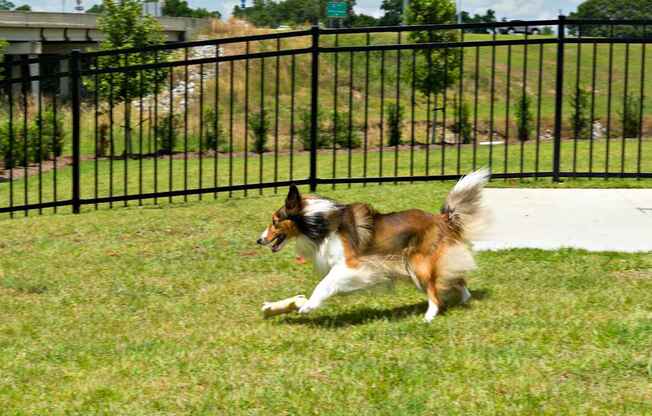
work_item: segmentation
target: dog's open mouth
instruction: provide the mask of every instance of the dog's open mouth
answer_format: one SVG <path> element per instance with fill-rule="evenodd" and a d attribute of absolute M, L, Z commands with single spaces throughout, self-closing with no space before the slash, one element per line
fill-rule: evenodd
<path fill-rule="evenodd" d="M 284 245 L 286 241 L 286 236 L 283 234 L 279 234 L 274 240 L 272 245 L 271 248 L 272 252 L 278 252 Z"/>

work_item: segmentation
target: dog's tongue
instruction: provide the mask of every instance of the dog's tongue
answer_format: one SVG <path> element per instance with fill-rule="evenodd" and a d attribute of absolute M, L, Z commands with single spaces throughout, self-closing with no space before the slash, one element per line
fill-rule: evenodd
<path fill-rule="evenodd" d="M 281 248 L 285 240 L 285 238 L 283 237 L 278 239 L 275 241 L 271 248 L 272 252 L 278 252 Z"/>

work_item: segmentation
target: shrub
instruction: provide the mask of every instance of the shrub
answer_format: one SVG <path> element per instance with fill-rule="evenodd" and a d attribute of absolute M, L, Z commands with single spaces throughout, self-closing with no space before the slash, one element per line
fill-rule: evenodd
<path fill-rule="evenodd" d="M 212 108 L 209 108 L 204 111 L 204 136 L 202 145 L 204 149 L 209 149 L 217 152 L 224 143 L 224 130 L 219 122 L 220 118 L 220 114 Z"/>
<path fill-rule="evenodd" d="M 640 99 L 629 94 L 626 95 L 625 104 L 623 110 L 620 114 L 622 126 L 622 131 L 623 137 L 630 138 L 638 137 L 639 133 L 640 111 Z"/>
<path fill-rule="evenodd" d="M 13 133 L 13 137 L 10 138 L 10 130 L 8 121 L 4 121 L 0 126 L 0 152 L 6 169 L 10 169 L 18 166 L 22 166 L 26 163 L 25 159 L 24 144 L 24 134 L 22 134 L 22 128 L 18 128 L 14 125 L 12 129 Z"/>
<path fill-rule="evenodd" d="M 180 120 L 178 115 L 169 114 L 159 118 L 158 122 L 154 129 L 155 138 L 160 154 L 169 154 L 173 152 L 176 145 L 179 132 L 178 127 Z"/>
<path fill-rule="evenodd" d="M 3 160 L 5 168 L 11 168 L 19 166 L 25 166 L 30 163 L 37 163 L 55 157 L 62 156 L 65 135 L 63 117 L 59 114 L 55 115 L 51 107 L 46 107 L 41 111 L 41 116 L 30 120 L 26 131 L 23 126 L 22 121 L 15 119 L 12 128 L 11 141 L 9 123 L 7 119 L 0 125 L 0 156 Z"/>
<path fill-rule="evenodd" d="M 570 97 L 571 112 L 571 128 L 575 137 L 580 138 L 587 138 L 591 137 L 592 121 L 590 115 L 590 93 L 584 89 L 579 88 L 574 95 Z"/>
<path fill-rule="evenodd" d="M 271 128 L 271 124 L 267 112 L 263 109 L 261 112 L 250 115 L 248 122 L 248 126 L 250 130 L 250 133 L 253 139 L 253 151 L 259 154 L 264 153 L 267 149 L 268 134 Z"/>
<path fill-rule="evenodd" d="M 526 141 L 530 139 L 533 131 L 533 116 L 531 110 L 531 101 L 530 96 L 523 94 L 517 102 L 516 106 L 517 132 L 517 138 L 521 141 Z"/>
<path fill-rule="evenodd" d="M 402 105 L 393 103 L 386 107 L 389 138 L 388 146 L 399 146 L 402 142 L 401 137 L 402 133 L 403 123 L 404 109 Z"/>
<path fill-rule="evenodd" d="M 38 132 L 39 124 L 41 124 L 42 143 L 47 156 L 60 157 L 63 152 L 64 139 L 65 133 L 64 128 L 63 117 L 59 112 L 55 118 L 55 113 L 51 107 L 46 107 L 42 114 L 42 120 L 36 119 L 34 128 L 35 133 L 34 150 L 35 155 L 38 151 Z"/>
<path fill-rule="evenodd" d="M 311 146 L 311 139 L 310 135 L 311 129 L 311 113 L 310 109 L 305 109 L 299 113 L 299 127 L 297 132 L 299 140 L 302 145 L 303 150 L 310 150 Z M 330 136 L 327 133 L 323 120 L 324 118 L 323 113 L 320 109 L 317 114 L 317 148 L 322 148 L 327 147 L 330 140 Z"/>
<path fill-rule="evenodd" d="M 353 122 L 349 130 L 349 121 L 348 123 L 349 113 L 344 113 L 342 114 L 335 112 L 332 117 L 330 126 L 320 135 L 327 137 L 329 142 L 334 136 L 336 145 L 345 148 L 356 148 L 360 147 L 361 141 L 360 135 Z"/>
<path fill-rule="evenodd" d="M 463 144 L 467 144 L 471 142 L 473 129 L 472 125 L 470 121 L 470 110 L 467 102 L 463 101 L 460 106 L 455 108 L 457 121 L 453 127 L 453 131 L 458 134 L 459 134 Z"/>
<path fill-rule="evenodd" d="M 325 148 L 332 147 L 333 143 L 333 136 L 335 139 L 335 144 L 344 148 L 358 148 L 361 144 L 361 138 L 359 133 L 354 125 L 351 126 L 351 131 L 349 136 L 348 113 L 335 113 L 331 116 L 328 124 L 324 121 L 326 118 L 323 111 L 319 110 L 317 114 L 317 148 Z M 300 122 L 299 120 L 298 136 L 304 150 L 310 150 L 311 146 L 310 134 L 311 128 L 311 110 L 305 109 L 299 114 Z"/>

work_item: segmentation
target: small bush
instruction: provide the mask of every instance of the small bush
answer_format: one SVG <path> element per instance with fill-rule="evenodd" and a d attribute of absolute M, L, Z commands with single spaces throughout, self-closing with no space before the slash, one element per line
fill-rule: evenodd
<path fill-rule="evenodd" d="M 402 133 L 403 123 L 404 109 L 402 105 L 393 103 L 386 106 L 389 139 L 388 146 L 399 146 L 402 142 Z"/>
<path fill-rule="evenodd" d="M 350 130 L 348 120 L 350 114 L 344 113 L 342 114 L 335 112 L 331 120 L 330 126 L 319 135 L 327 137 L 329 142 L 334 136 L 336 145 L 345 148 L 356 148 L 360 147 L 361 139 L 359 132 L 352 123 Z"/>
<path fill-rule="evenodd" d="M 209 108 L 204 111 L 204 136 L 202 145 L 204 149 L 209 149 L 217 152 L 223 144 L 225 138 L 223 129 L 220 123 L 220 114 L 216 112 L 214 108 Z"/>
<path fill-rule="evenodd" d="M 305 109 L 299 113 L 299 126 L 297 132 L 303 150 L 310 150 L 311 146 L 311 139 L 310 135 L 311 129 L 311 113 L 310 109 Z M 328 146 L 330 138 L 324 125 L 324 114 L 320 109 L 317 114 L 317 148 L 324 148 Z"/>
<path fill-rule="evenodd" d="M 217 151 L 221 153 L 230 153 L 233 149 L 230 143 L 226 142 L 219 144 Z"/>
<path fill-rule="evenodd" d="M 336 145 L 345 148 L 358 148 L 361 144 L 361 138 L 359 132 L 353 124 L 351 127 L 351 131 L 349 136 L 348 113 L 335 113 L 331 116 L 328 125 L 325 121 L 326 117 L 323 111 L 319 110 L 317 114 L 317 148 L 327 148 L 332 147 L 334 136 Z M 310 150 L 311 146 L 311 140 L 310 136 L 311 128 L 311 110 L 305 109 L 299 114 L 299 127 L 297 131 L 303 150 Z"/>
<path fill-rule="evenodd" d="M 622 133 L 625 138 L 633 138 L 638 137 L 639 133 L 640 115 L 640 99 L 629 94 L 627 94 L 623 110 L 620 114 L 622 126 Z"/>
<path fill-rule="evenodd" d="M 515 116 L 517 120 L 517 138 L 521 141 L 526 141 L 531 139 L 533 128 L 533 116 L 531 110 L 531 98 L 527 95 L 522 95 L 516 104 L 516 112 Z"/>
<path fill-rule="evenodd" d="M 171 154 L 174 150 L 179 135 L 179 131 L 178 127 L 180 123 L 180 117 L 176 115 L 171 114 L 160 117 L 154 129 L 155 138 L 160 154 Z"/>
<path fill-rule="evenodd" d="M 576 90 L 576 93 L 570 97 L 571 115 L 571 128 L 575 137 L 580 138 L 591 138 L 592 121 L 590 115 L 590 93 L 584 89 L 581 88 Z"/>
<path fill-rule="evenodd" d="M 0 126 L 0 153 L 2 156 L 5 168 L 10 169 L 18 166 L 22 166 L 26 164 L 24 146 L 24 135 L 21 128 L 18 128 L 14 125 L 10 131 L 9 121 L 4 121 Z M 10 138 L 10 132 L 13 132 L 13 136 Z"/>
<path fill-rule="evenodd" d="M 63 152 L 64 138 L 65 134 L 63 120 L 63 116 L 54 113 L 51 107 L 45 107 L 41 113 L 41 117 L 36 117 L 30 121 L 25 131 L 22 122 L 14 118 L 14 122 L 10 133 L 9 122 L 6 118 L 0 126 L 0 155 L 4 162 L 5 168 L 11 168 L 19 166 L 25 166 L 31 163 L 38 163 L 42 161 L 61 156 Z"/>
<path fill-rule="evenodd" d="M 463 101 L 460 106 L 455 108 L 457 121 L 455 123 L 452 129 L 454 133 L 459 134 L 463 144 L 467 144 L 471 142 L 473 129 L 470 120 L 470 110 L 467 102 Z"/>
<path fill-rule="evenodd" d="M 271 124 L 267 112 L 263 110 L 260 112 L 251 114 L 248 121 L 248 125 L 253 141 L 253 151 L 259 154 L 264 153 L 267 149 L 268 134 L 271 128 Z"/>

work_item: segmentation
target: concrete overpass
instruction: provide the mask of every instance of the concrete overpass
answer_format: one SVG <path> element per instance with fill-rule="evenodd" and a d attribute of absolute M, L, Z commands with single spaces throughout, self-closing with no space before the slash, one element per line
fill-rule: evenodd
<path fill-rule="evenodd" d="M 27 56 L 35 58 L 41 55 L 58 55 L 67 54 L 76 49 L 83 51 L 96 46 L 105 38 L 104 34 L 98 30 L 97 22 L 99 15 L 83 13 L 22 12 L 11 11 L 0 11 L 0 39 L 8 41 L 9 45 L 4 54 L 17 58 Z M 210 19 L 160 17 L 156 19 L 161 23 L 168 42 L 176 42 L 190 39 L 194 34 L 203 29 L 210 26 Z M 30 65 L 29 71 L 31 75 L 37 75 L 42 72 L 38 65 Z M 12 77 L 20 76 L 21 66 L 14 66 Z M 38 84 L 32 83 L 32 93 L 37 93 Z M 62 65 L 67 65 L 67 60 L 62 60 Z M 64 66 L 61 71 L 68 71 Z"/>

